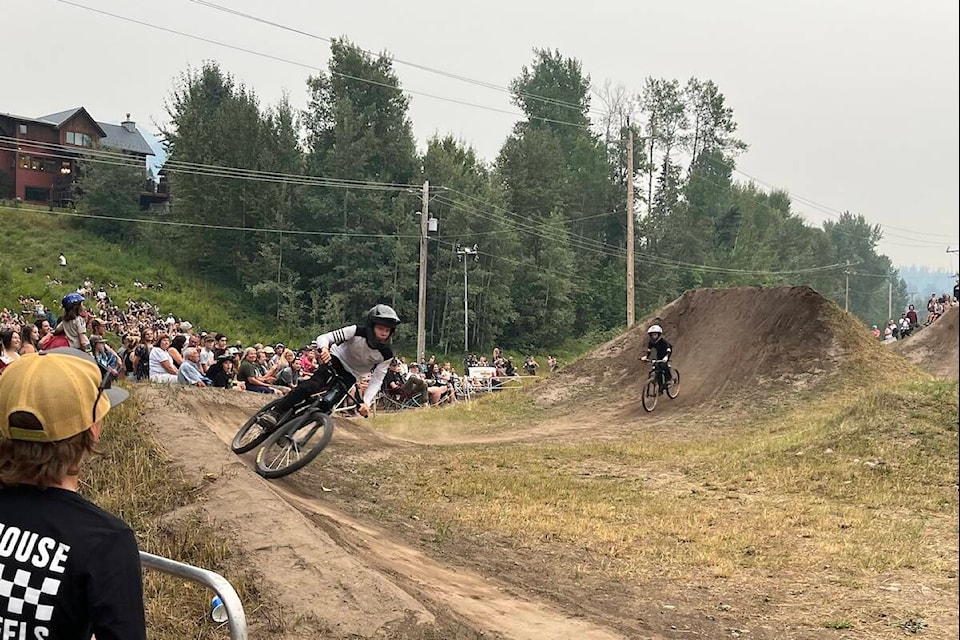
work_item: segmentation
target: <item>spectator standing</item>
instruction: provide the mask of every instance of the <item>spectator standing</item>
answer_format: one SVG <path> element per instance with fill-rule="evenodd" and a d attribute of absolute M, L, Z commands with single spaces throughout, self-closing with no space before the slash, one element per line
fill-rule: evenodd
<path fill-rule="evenodd" d="M 537 372 L 539 365 L 535 359 L 532 355 L 528 355 L 524 363 L 524 369 L 527 375 L 535 376 Z"/>
<path fill-rule="evenodd" d="M 5 546 L 19 551 L 4 555 L 0 607 L 4 621 L 4 637 L 69 640 L 110 639 L 141 640 L 146 639 L 141 572 L 137 542 L 129 525 L 77 494 L 84 462 L 91 456 L 102 431 L 102 417 L 128 397 L 123 389 L 103 388 L 101 374 L 91 355 L 59 348 L 43 355 L 31 355 L 12 364 L 0 379 L 0 524 Z"/>
<path fill-rule="evenodd" d="M 914 305 L 910 304 L 906 313 L 906 317 L 909 323 L 909 329 L 911 330 L 919 326 L 919 321 L 917 312 Z"/>

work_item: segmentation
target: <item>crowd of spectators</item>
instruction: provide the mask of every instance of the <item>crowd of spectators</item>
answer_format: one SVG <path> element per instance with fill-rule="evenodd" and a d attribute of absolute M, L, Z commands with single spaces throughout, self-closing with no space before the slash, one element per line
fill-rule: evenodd
<path fill-rule="evenodd" d="M 958 294 L 960 294 L 960 286 L 954 285 L 954 295 L 946 294 L 938 295 L 934 293 L 929 298 L 926 305 L 926 315 L 921 324 L 921 317 L 913 304 L 908 305 L 907 310 L 902 313 L 899 319 L 890 318 L 882 329 L 877 325 L 872 325 L 872 332 L 875 338 L 887 344 L 906 338 L 923 327 L 928 326 L 941 317 L 948 308 L 958 305 Z"/>
<path fill-rule="evenodd" d="M 282 343 L 245 345 L 219 332 L 197 330 L 190 321 L 162 312 L 159 307 L 142 298 L 115 299 L 120 287 L 114 282 L 96 283 L 89 277 L 57 303 L 56 312 L 40 298 L 19 297 L 19 309 L 0 311 L 0 370 L 24 354 L 58 346 L 70 346 L 89 351 L 103 371 L 118 379 L 201 387 L 215 387 L 271 395 L 284 394 L 315 373 L 319 367 L 318 352 L 313 344 L 292 350 Z M 470 354 L 464 361 L 464 375 L 459 374 L 449 361 L 439 363 L 434 355 L 424 362 L 407 364 L 405 357 L 394 358 L 383 390 L 419 398 L 423 406 L 438 405 L 455 397 L 454 390 L 466 384 L 477 389 L 499 389 L 507 379 L 522 375 L 537 375 L 540 365 L 532 355 L 528 355 L 520 368 L 497 347 L 490 358 Z M 160 289 L 161 283 L 145 285 L 138 280 L 133 283 L 134 289 Z M 547 359 L 547 368 L 553 372 L 559 365 L 552 354 Z"/>

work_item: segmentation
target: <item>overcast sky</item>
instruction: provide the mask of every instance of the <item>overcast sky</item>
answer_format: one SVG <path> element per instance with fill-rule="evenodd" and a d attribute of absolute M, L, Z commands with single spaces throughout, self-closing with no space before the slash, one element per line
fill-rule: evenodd
<path fill-rule="evenodd" d="M 957 0 L 696 0 L 514 1 L 452 2 L 448 0 L 321 2 L 310 0 L 210 0 L 324 37 L 346 35 L 362 48 L 388 51 L 397 58 L 505 87 L 531 57 L 532 47 L 549 47 L 580 60 L 598 88 L 607 80 L 638 92 L 645 77 L 714 79 L 732 107 L 749 150 L 738 161 L 738 169 L 767 186 L 782 187 L 813 205 L 795 201 L 794 208 L 816 226 L 840 210 L 850 210 L 885 228 L 881 249 L 898 264 L 957 269 L 957 254 L 945 253 L 960 243 L 958 136 L 958 17 Z M 128 111 L 141 127 L 153 132 L 166 120 L 164 102 L 178 73 L 211 58 L 255 90 L 266 105 L 287 93 L 296 107 L 305 106 L 307 68 L 228 49 L 102 15 L 55 0 L 0 0 L 8 27 L 0 43 L 6 78 L 0 94 L 0 111 L 35 116 L 83 105 L 96 119 L 118 123 Z M 70 0 L 70 2 L 322 68 L 330 57 L 327 43 L 226 14 L 187 0 Z M 473 145 L 484 159 L 492 160 L 517 117 L 413 94 L 410 114 L 419 143 L 435 133 L 452 133 Z M 396 64 L 403 88 L 514 112 L 506 93 Z"/>

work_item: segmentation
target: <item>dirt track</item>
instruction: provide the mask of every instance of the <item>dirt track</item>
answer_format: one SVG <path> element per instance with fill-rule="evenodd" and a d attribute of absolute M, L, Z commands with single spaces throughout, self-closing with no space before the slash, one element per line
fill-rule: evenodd
<path fill-rule="evenodd" d="M 478 638 L 571 639 L 738 637 L 736 614 L 703 615 L 705 593 L 693 597 L 682 587 L 643 597 L 652 603 L 645 610 L 625 611 L 634 601 L 612 595 L 606 609 L 542 595 L 550 592 L 541 581 L 518 578 L 522 571 L 505 549 L 491 548 L 471 558 L 437 559 L 420 549 L 403 533 L 404 522 L 391 528 L 354 515 L 309 472 L 284 481 L 268 482 L 251 472 L 251 458 L 233 456 L 228 445 L 237 428 L 264 400 L 257 395 L 211 390 L 144 388 L 151 428 L 191 475 L 210 478 L 202 510 L 228 528 L 264 577 L 266 587 L 296 619 L 284 638 L 395 638 L 461 640 Z M 678 417 L 688 415 L 705 424 L 724 405 L 730 395 L 748 388 L 756 399 L 787 396 L 827 383 L 852 351 L 865 348 L 892 362 L 903 361 L 861 335 L 857 324 L 836 328 L 830 305 L 810 289 L 800 287 L 768 290 L 742 289 L 691 292 L 660 311 L 668 338 L 679 346 L 674 363 L 683 372 L 682 393 L 676 401 L 662 403 L 652 417 L 643 413 L 638 401 L 610 405 L 596 389 L 629 386 L 647 374 L 645 364 L 637 361 L 646 324 L 605 344 L 533 392 L 542 407 L 563 409 L 556 415 L 520 432 L 465 437 L 454 435 L 417 441 L 390 439 L 357 422 L 339 420 L 330 452 L 339 459 L 374 461 L 395 451 L 440 444 L 616 438 L 642 419 L 647 429 L 669 429 Z M 758 624 L 750 637 L 757 639 L 780 637 Z M 567 411 L 573 398 L 581 404 L 579 412 Z M 684 605 L 658 607 L 669 600 Z"/>
<path fill-rule="evenodd" d="M 306 617 L 290 632 L 290 638 L 312 638 L 325 631 L 333 637 L 388 638 L 458 638 L 501 637 L 522 640 L 553 639 L 617 640 L 623 635 L 532 598 L 513 593 L 509 588 L 470 570 L 449 567 L 370 525 L 359 522 L 321 500 L 296 493 L 282 483 L 265 482 L 227 448 L 231 438 L 248 411 L 255 410 L 258 398 L 210 390 L 143 388 L 151 428 L 190 474 L 214 479 L 207 488 L 208 497 L 202 509 L 235 533 L 234 540 L 244 546 L 264 577 L 269 591 L 299 616 Z M 370 430 L 340 420 L 339 442 L 375 441 L 382 446 L 406 446 L 402 443 L 390 443 Z"/>

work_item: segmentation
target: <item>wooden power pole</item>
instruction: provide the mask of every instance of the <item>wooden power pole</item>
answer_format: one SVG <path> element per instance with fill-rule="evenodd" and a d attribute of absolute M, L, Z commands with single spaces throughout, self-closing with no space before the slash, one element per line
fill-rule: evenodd
<path fill-rule="evenodd" d="M 627 199 L 626 212 L 627 216 L 626 239 L 626 298 L 626 322 L 628 330 L 635 322 L 635 304 L 634 225 L 634 191 L 633 176 L 634 172 L 633 159 L 633 133 L 628 120 L 627 161 Z"/>
<path fill-rule="evenodd" d="M 417 362 L 425 362 L 425 338 L 426 282 L 428 240 L 429 196 L 429 182 L 425 180 L 422 191 L 422 208 L 420 218 L 419 278 L 418 291 L 417 336 Z"/>

